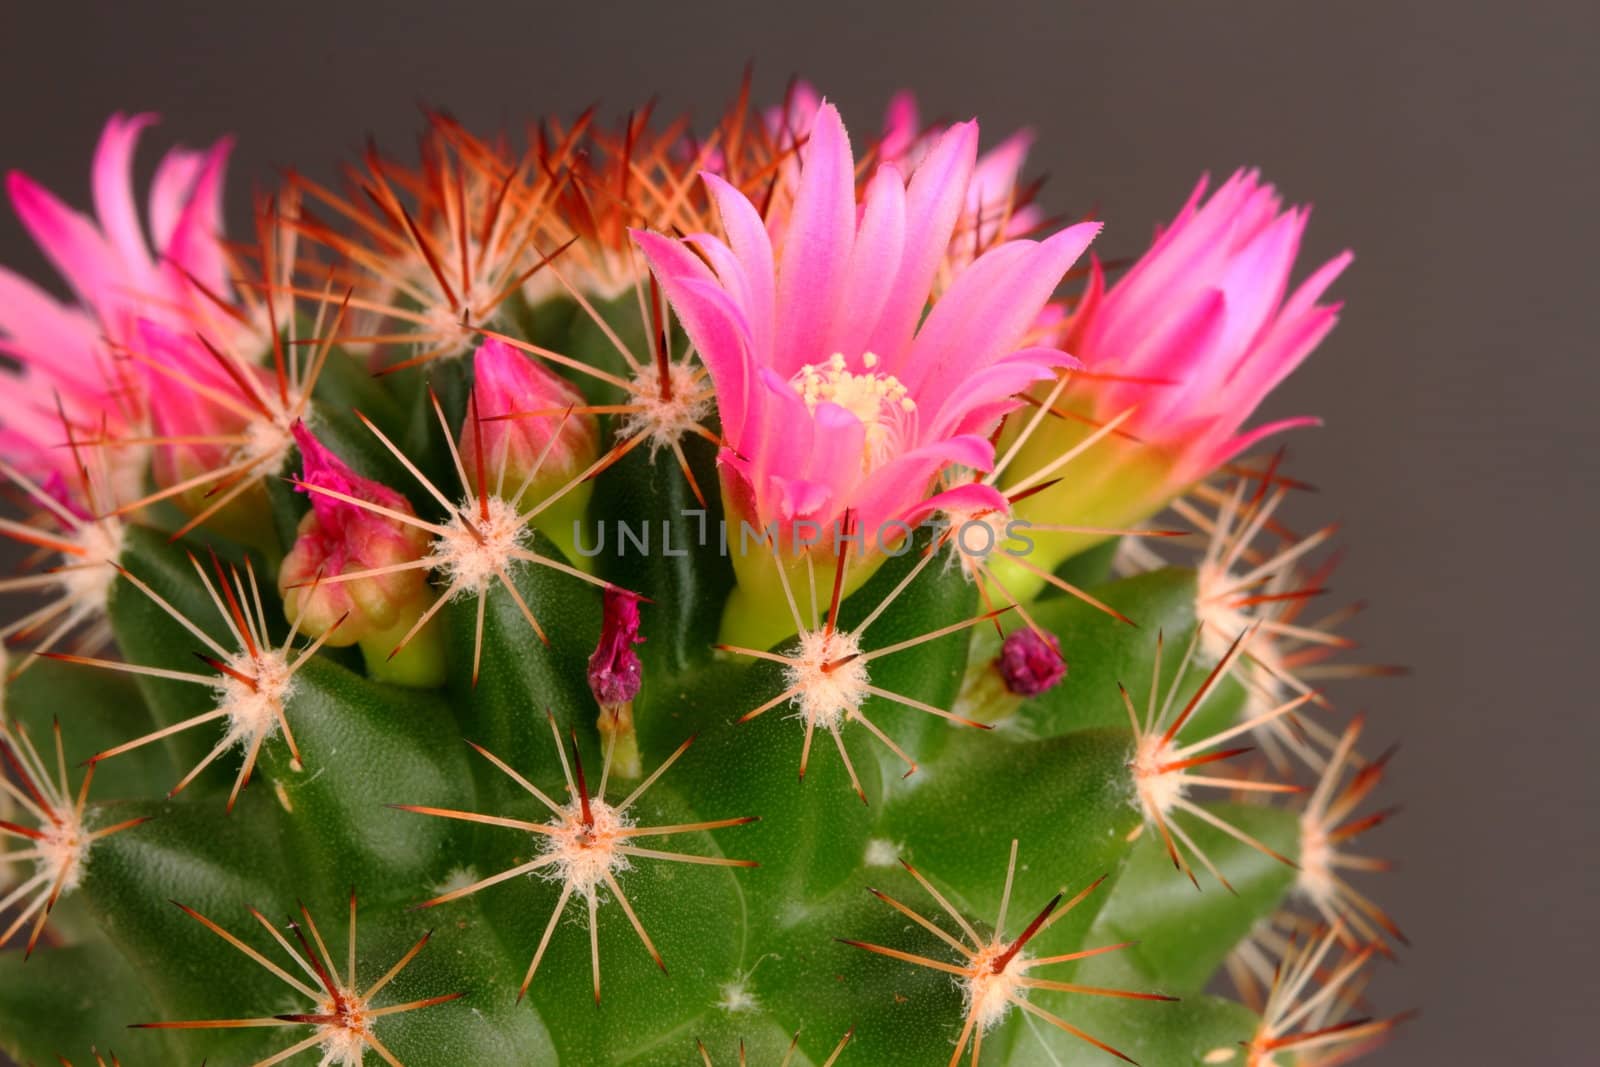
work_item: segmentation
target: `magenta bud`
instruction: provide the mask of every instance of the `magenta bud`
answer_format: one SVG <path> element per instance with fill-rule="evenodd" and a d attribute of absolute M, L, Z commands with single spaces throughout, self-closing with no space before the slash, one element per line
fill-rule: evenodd
<path fill-rule="evenodd" d="M 1006 687 L 1011 693 L 1026 697 L 1036 696 L 1054 687 L 1067 674 L 1067 663 L 1061 652 L 1059 642 L 1053 634 L 1039 632 L 1027 626 L 1013 632 L 1005 640 L 996 664 Z"/>
<path fill-rule="evenodd" d="M 281 566 L 279 580 L 287 615 L 311 636 L 321 636 L 338 623 L 340 627 L 329 643 L 347 645 L 411 619 L 433 601 L 424 569 L 403 567 L 427 554 L 431 542 L 425 530 L 350 501 L 360 501 L 402 516 L 415 514 L 404 496 L 377 482 L 361 477 L 316 439 L 301 422 L 292 430 L 302 458 L 302 476 L 297 489 L 310 497 L 311 509 L 301 521 L 296 541 Z M 342 574 L 393 568 L 390 572 L 345 582 L 328 582 Z"/>
<path fill-rule="evenodd" d="M 645 640 L 640 634 L 639 598 L 636 594 L 614 587 L 604 589 L 604 614 L 601 636 L 588 666 L 588 680 L 596 701 L 603 707 L 613 707 L 631 702 L 640 690 L 642 681 L 642 667 L 633 646 Z"/>
<path fill-rule="evenodd" d="M 584 397 L 572 384 L 512 346 L 496 338 L 488 338 L 474 354 L 474 394 L 478 423 L 463 426 L 459 442 L 463 464 L 475 490 L 480 471 L 490 486 L 501 484 L 509 494 L 529 477 L 531 499 L 538 499 L 556 490 L 595 461 L 599 448 L 599 429 L 594 415 L 584 410 Z"/>

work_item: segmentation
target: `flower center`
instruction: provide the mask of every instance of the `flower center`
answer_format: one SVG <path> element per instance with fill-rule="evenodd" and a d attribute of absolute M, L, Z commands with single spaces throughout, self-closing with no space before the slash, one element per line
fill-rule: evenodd
<path fill-rule="evenodd" d="M 786 668 L 786 685 L 797 690 L 794 701 L 807 725 L 833 729 L 857 711 L 867 696 L 868 674 L 867 664 L 860 656 L 860 642 L 854 634 L 840 630 L 818 630 L 802 633 L 800 644 Z"/>
<path fill-rule="evenodd" d="M 917 407 L 908 390 L 894 375 L 875 370 L 879 357 L 868 351 L 861 358 L 865 373 L 851 372 L 842 353 L 834 353 L 825 364 L 806 364 L 790 382 L 814 414 L 819 403 L 829 402 L 847 410 L 862 423 L 865 433 L 862 465 L 864 473 L 872 471 L 899 451 Z"/>

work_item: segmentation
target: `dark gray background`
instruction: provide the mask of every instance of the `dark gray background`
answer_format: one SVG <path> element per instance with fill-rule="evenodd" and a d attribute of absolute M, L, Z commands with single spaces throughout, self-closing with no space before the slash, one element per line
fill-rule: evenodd
<path fill-rule="evenodd" d="M 751 59 L 762 91 L 776 97 L 791 72 L 812 77 L 860 130 L 874 129 L 890 91 L 912 86 L 934 114 L 981 117 L 991 139 L 1023 123 L 1039 131 L 1034 169 L 1050 175 L 1045 201 L 1066 211 L 1098 206 L 1109 223 L 1102 254 L 1135 254 L 1203 170 L 1258 163 L 1292 198 L 1316 202 L 1307 254 L 1318 261 L 1348 244 L 1359 257 L 1335 291 L 1348 302 L 1343 324 L 1269 407 L 1269 415 L 1320 413 L 1328 427 L 1292 437 L 1293 470 L 1322 489 L 1301 511 L 1309 523 L 1342 516 L 1351 550 L 1341 591 L 1373 602 L 1356 629 L 1374 658 L 1410 663 L 1414 676 L 1345 693 L 1370 709 L 1375 738 L 1403 740 L 1393 793 L 1408 809 L 1382 842 L 1404 865 L 1380 890 L 1416 944 L 1380 983 L 1383 1006 L 1424 1011 L 1377 1063 L 1592 1063 L 1597 878 L 1592 759 L 1596 751 L 1595 594 L 1595 214 L 1595 8 L 1590 4 L 1318 3 L 1026 5 L 1000 2 L 626 4 L 222 3 L 10 6 L 0 27 L 0 168 L 20 167 L 84 204 L 90 149 L 112 109 L 156 109 L 167 118 L 148 144 L 238 132 L 233 204 L 281 163 L 326 176 L 370 134 L 400 153 L 413 144 L 419 101 L 443 106 L 483 128 L 545 110 L 569 115 L 595 99 L 618 110 L 652 94 L 711 118 Z M 0 260 L 43 278 L 45 270 L 8 211 L 0 213 Z"/>

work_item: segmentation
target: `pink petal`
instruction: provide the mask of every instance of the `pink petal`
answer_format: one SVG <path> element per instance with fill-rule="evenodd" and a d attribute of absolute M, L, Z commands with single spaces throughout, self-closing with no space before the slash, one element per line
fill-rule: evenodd
<path fill-rule="evenodd" d="M 707 174 L 702 177 L 716 202 L 733 253 L 742 267 L 746 290 L 742 306 L 752 338 L 752 349 L 761 359 L 771 352 L 775 331 L 775 291 L 773 250 L 764 223 L 756 209 L 744 195 L 716 175 Z"/>
<path fill-rule="evenodd" d="M 635 230 L 632 234 L 714 380 L 724 436 L 734 448 L 744 451 L 744 434 L 752 405 L 760 404 L 754 390 L 748 331 L 740 316 L 703 263 L 679 243 L 655 234 Z"/>
<path fill-rule="evenodd" d="M 911 346 L 912 335 L 926 307 L 935 276 L 949 248 L 951 237 L 962 211 L 976 155 L 978 135 L 976 122 L 956 124 L 944 133 L 912 175 L 906 194 L 906 233 L 899 269 L 875 330 L 863 346 L 881 357 L 887 373 L 900 375 Z"/>
<path fill-rule="evenodd" d="M 1084 223 L 1069 228 L 1040 243 L 1014 241 L 985 254 L 959 276 L 950 290 L 937 302 L 920 329 L 900 378 L 921 402 L 937 409 L 944 399 L 972 370 L 991 363 L 1018 346 L 1067 270 L 1102 227 L 1097 223 Z"/>
<path fill-rule="evenodd" d="M 854 367 L 859 356 L 870 349 L 866 347 L 889 295 L 901 262 L 906 226 L 904 179 L 893 165 L 886 164 L 877 170 L 866 191 L 861 222 L 856 234 L 849 267 L 846 289 L 848 296 L 840 310 L 832 332 L 823 348 L 828 355 L 840 351 Z"/>
<path fill-rule="evenodd" d="M 782 312 L 774 342 L 772 368 L 788 379 L 804 365 L 824 359 L 831 353 L 817 351 L 824 343 L 830 325 L 843 298 L 855 220 L 855 190 L 853 161 L 846 133 L 836 108 L 826 103 L 818 111 L 802 155 L 802 173 L 793 211 L 786 231 L 777 278 L 777 306 Z"/>
<path fill-rule="evenodd" d="M 84 304 L 97 309 L 109 307 L 119 294 L 121 280 L 113 253 L 98 230 L 88 218 L 68 207 L 51 193 L 20 172 L 7 175 L 7 189 L 19 219 Z"/>
<path fill-rule="evenodd" d="M 165 249 L 170 242 L 187 201 L 205 161 L 205 154 L 182 149 L 174 149 L 167 152 L 158 163 L 149 194 L 150 238 L 152 247 L 158 251 Z"/>
<path fill-rule="evenodd" d="M 92 188 L 95 210 L 107 241 L 116 252 L 125 268 L 141 278 L 148 277 L 152 265 L 149 250 L 133 193 L 133 159 L 140 133 L 155 121 L 155 116 L 146 113 L 126 119 L 118 113 L 108 121 L 96 151 L 92 169 Z"/>
<path fill-rule="evenodd" d="M 159 249 L 169 271 L 178 271 L 175 286 L 177 292 L 187 292 L 187 276 L 197 280 L 213 292 L 228 292 L 227 262 L 220 242 L 222 226 L 221 194 L 232 143 L 231 138 L 223 138 L 209 151 L 192 191 L 165 247 Z"/>

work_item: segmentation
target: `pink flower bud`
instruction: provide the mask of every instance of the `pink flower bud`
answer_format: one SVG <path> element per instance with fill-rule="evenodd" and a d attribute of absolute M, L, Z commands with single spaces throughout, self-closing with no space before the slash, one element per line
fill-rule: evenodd
<path fill-rule="evenodd" d="M 460 446 L 463 464 L 476 492 L 480 471 L 491 489 L 499 484 L 507 494 L 515 491 L 538 467 L 527 494 L 534 501 L 561 487 L 595 460 L 598 454 L 599 432 L 595 416 L 582 410 L 584 397 L 573 385 L 503 341 L 489 337 L 474 354 L 475 398 L 479 422 L 468 421 L 462 428 Z"/>
<path fill-rule="evenodd" d="M 1007 688 L 1011 693 L 1025 697 L 1036 696 L 1054 687 L 1067 674 L 1067 663 L 1061 652 L 1058 639 L 1052 634 L 1039 632 L 1028 626 L 1012 632 L 1005 640 L 996 665 Z"/>
<path fill-rule="evenodd" d="M 633 646 L 646 640 L 639 634 L 640 622 L 637 594 L 608 586 L 604 592 L 604 616 L 601 635 L 595 651 L 589 660 L 588 681 L 597 702 L 605 709 L 631 702 L 639 691 L 642 683 L 641 664 Z"/>
<path fill-rule="evenodd" d="M 280 569 L 279 583 L 287 615 L 311 636 L 322 636 L 344 617 L 329 643 L 343 646 L 394 629 L 403 621 L 408 622 L 432 600 L 424 568 L 413 568 L 332 584 L 327 580 L 343 574 L 398 566 L 422 558 L 430 548 L 428 534 L 417 527 L 316 490 L 323 489 L 408 516 L 415 514 L 404 496 L 376 482 L 361 477 L 318 441 L 301 422 L 292 429 L 303 460 L 300 490 L 310 496 L 311 509 L 301 521 L 296 541 Z"/>

